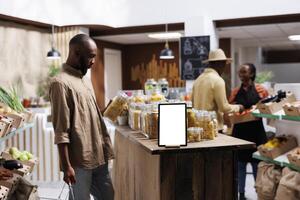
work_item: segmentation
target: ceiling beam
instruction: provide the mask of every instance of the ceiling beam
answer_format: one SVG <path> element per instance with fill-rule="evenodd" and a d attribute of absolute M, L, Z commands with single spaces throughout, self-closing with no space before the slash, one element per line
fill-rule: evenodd
<path fill-rule="evenodd" d="M 230 19 L 220 20 L 216 20 L 214 21 L 216 26 L 216 28 L 229 27 L 240 26 L 257 25 L 270 24 L 289 23 L 296 22 L 300 22 L 300 15 L 299 13 L 297 14 L 278 15 L 268 16 L 262 16 L 256 17 L 242 18 Z"/>
<path fill-rule="evenodd" d="M 100 31 L 95 30 L 91 29 L 90 31 L 90 35 L 93 37 L 101 36 L 114 35 L 132 34 L 143 33 L 157 32 L 161 32 L 165 31 L 165 24 L 157 24 L 155 25 L 136 26 L 126 27 L 116 28 L 112 28 Z M 184 30 L 184 23 L 172 23 L 168 24 L 168 31 L 177 31 Z"/>

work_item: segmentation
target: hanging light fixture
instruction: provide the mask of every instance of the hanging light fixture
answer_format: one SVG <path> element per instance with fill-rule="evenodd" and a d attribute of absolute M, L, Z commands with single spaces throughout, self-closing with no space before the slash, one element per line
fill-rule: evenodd
<path fill-rule="evenodd" d="M 166 39 L 165 47 L 160 53 L 160 59 L 174 59 L 174 56 L 173 51 L 169 48 L 168 39 Z M 168 24 L 166 24 L 166 34 L 168 31 Z"/>
<path fill-rule="evenodd" d="M 47 59 L 59 59 L 61 55 L 60 54 L 54 47 L 54 25 L 52 25 L 52 34 L 51 45 L 51 49 L 47 54 Z"/>

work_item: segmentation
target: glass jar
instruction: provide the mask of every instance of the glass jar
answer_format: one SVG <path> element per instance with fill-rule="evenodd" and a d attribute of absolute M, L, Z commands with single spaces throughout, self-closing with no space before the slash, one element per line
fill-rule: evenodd
<path fill-rule="evenodd" d="M 169 84 L 166 78 L 162 78 L 158 80 L 158 86 L 161 92 L 161 94 L 162 94 L 166 97 L 168 96 L 169 92 Z"/>
<path fill-rule="evenodd" d="M 138 103 L 144 103 L 145 101 L 145 96 L 143 90 L 135 90 L 134 92 L 133 90 L 132 96 L 129 101 L 131 102 Z"/>
<path fill-rule="evenodd" d="M 189 142 L 200 142 L 202 138 L 203 132 L 203 128 L 197 127 L 191 127 L 187 129 L 188 141 Z"/>
<path fill-rule="evenodd" d="M 151 104 L 145 104 L 143 108 L 142 107 L 141 115 L 140 119 L 141 131 L 144 135 L 148 135 L 148 127 L 149 127 L 147 119 L 147 115 L 151 110 Z"/>
<path fill-rule="evenodd" d="M 154 90 L 157 89 L 157 85 L 158 85 L 156 81 L 152 78 L 151 79 L 147 79 L 147 80 L 144 85 L 145 93 L 147 95 L 151 95 Z"/>
<path fill-rule="evenodd" d="M 103 115 L 112 121 L 115 122 L 117 118 L 123 111 L 127 104 L 127 100 L 128 96 L 124 93 L 125 92 L 119 91 L 117 95 L 118 96 L 115 96 L 113 100 L 109 106 L 108 106 Z"/>
<path fill-rule="evenodd" d="M 210 113 L 212 122 L 213 122 L 213 127 L 215 135 L 216 138 L 218 134 L 218 123 L 217 116 L 215 111 L 211 111 Z"/>
<path fill-rule="evenodd" d="M 203 122 L 204 139 L 214 140 L 213 139 L 215 138 L 214 127 L 213 123 L 211 119 L 210 113 L 206 111 L 204 113 L 204 124 Z"/>
<path fill-rule="evenodd" d="M 187 116 L 188 128 L 191 127 L 195 127 L 196 125 L 196 112 L 195 114 L 194 109 L 188 108 L 187 111 Z"/>
<path fill-rule="evenodd" d="M 141 114 L 144 104 L 142 103 L 131 103 L 129 107 L 129 125 L 131 129 L 135 130 L 139 130 L 141 129 L 140 118 Z"/>
<path fill-rule="evenodd" d="M 147 135 L 149 139 L 157 139 L 158 137 L 158 106 L 157 104 L 153 104 L 151 107 L 151 110 L 148 112 L 147 117 L 148 129 L 148 133 Z"/>
<path fill-rule="evenodd" d="M 154 89 L 156 90 L 153 90 L 150 97 L 149 98 L 149 102 L 151 103 L 155 103 L 165 101 L 165 99 L 164 95 L 162 95 L 160 90 L 158 89 Z"/>

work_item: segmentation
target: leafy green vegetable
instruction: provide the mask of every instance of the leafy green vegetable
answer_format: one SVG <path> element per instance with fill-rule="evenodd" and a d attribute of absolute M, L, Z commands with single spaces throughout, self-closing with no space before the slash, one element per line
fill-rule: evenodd
<path fill-rule="evenodd" d="M 16 87 L 12 87 L 10 91 L 5 90 L 4 88 L 0 86 L 0 101 L 8 106 L 12 109 L 18 112 L 20 112 L 24 111 L 24 108 L 18 96 L 18 93 Z"/>

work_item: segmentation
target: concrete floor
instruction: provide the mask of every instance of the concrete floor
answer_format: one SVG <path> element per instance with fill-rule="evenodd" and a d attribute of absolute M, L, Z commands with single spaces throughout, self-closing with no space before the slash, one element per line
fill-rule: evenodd
<path fill-rule="evenodd" d="M 39 196 L 42 197 L 41 200 L 51 200 L 49 199 L 57 200 L 63 187 L 63 182 L 58 182 L 54 183 L 35 183 L 39 186 L 38 189 Z M 245 195 L 247 199 L 252 200 L 257 200 L 257 197 L 254 186 L 254 179 L 252 174 L 247 174 L 246 183 L 246 191 Z M 58 200 L 63 200 L 67 199 L 68 193 L 68 187 L 66 186 L 62 193 L 61 198 Z M 253 172 L 249 164 L 247 167 L 247 172 Z"/>

